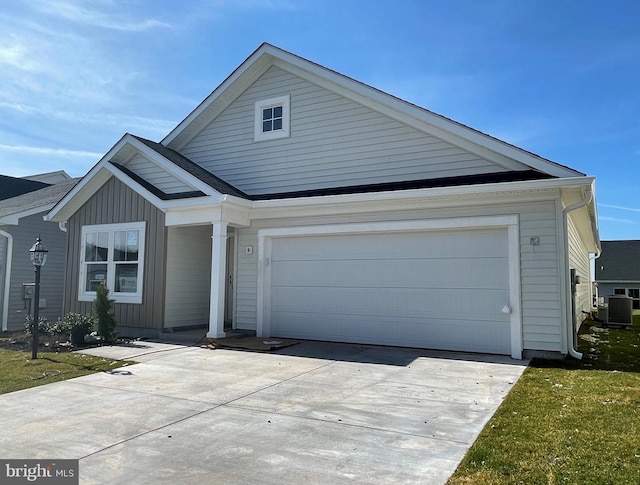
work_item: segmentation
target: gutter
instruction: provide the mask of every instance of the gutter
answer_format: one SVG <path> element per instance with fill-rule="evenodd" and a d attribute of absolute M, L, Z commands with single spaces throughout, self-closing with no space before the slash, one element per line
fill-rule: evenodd
<path fill-rule="evenodd" d="M 586 191 L 585 198 L 563 209 L 563 232 L 565 236 L 565 276 L 570 275 L 569 252 L 568 221 L 568 213 L 586 206 L 593 200 L 593 183 Z M 567 342 L 569 355 L 579 360 L 583 358 L 583 354 L 577 351 L 574 346 L 575 336 L 575 327 L 574 322 L 575 316 L 571 305 L 568 305 L 566 319 Z M 601 249 L 597 247 L 597 253 L 596 258 L 600 256 Z M 570 281 L 569 287 L 571 292 L 572 285 Z M 573 299 L 573 294 L 569 296 Z"/>
<path fill-rule="evenodd" d="M 7 232 L 0 230 L 0 236 L 3 236 L 7 238 L 6 261 L 4 279 L 5 277 L 4 286 L 4 294 L 1 296 L 2 300 L 2 313 L 0 314 L 1 326 L 2 331 L 8 331 L 8 313 L 10 290 L 13 250 L 13 236 Z"/>

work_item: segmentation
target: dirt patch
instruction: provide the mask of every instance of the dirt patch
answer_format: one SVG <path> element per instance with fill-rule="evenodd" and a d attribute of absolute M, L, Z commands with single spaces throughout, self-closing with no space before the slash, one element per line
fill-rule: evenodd
<path fill-rule="evenodd" d="M 230 337 L 210 340 L 208 344 L 202 346 L 209 349 L 226 348 L 233 348 L 250 350 L 267 351 L 275 350 L 297 344 L 298 341 L 286 339 L 276 339 L 245 336 L 239 337 Z"/>

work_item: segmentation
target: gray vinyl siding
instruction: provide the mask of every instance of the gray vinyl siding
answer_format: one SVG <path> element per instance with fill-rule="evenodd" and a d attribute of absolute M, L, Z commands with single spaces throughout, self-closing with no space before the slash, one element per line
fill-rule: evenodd
<path fill-rule="evenodd" d="M 211 277 L 212 225 L 202 226 L 168 227 L 167 244 L 167 270 L 165 328 L 209 324 L 209 310 Z"/>
<path fill-rule="evenodd" d="M 125 164 L 126 168 L 130 170 L 147 182 L 164 192 L 168 194 L 186 192 L 194 190 L 194 188 L 180 180 L 171 174 L 159 168 L 158 165 L 141 155 L 136 155 L 133 159 Z"/>
<path fill-rule="evenodd" d="M 163 213 L 116 178 L 112 177 L 69 219 L 67 226 L 69 239 L 66 274 L 68 291 L 65 295 L 64 307 L 66 312 L 92 313 L 92 302 L 82 302 L 78 300 L 78 290 L 80 266 L 81 231 L 83 225 L 107 224 L 146 221 L 143 289 L 142 304 L 115 303 L 115 312 L 119 325 L 149 329 L 161 329 L 164 315 L 165 255 L 166 241 L 164 217 Z"/>
<path fill-rule="evenodd" d="M 520 226 L 520 262 L 522 301 L 523 349 L 562 352 L 560 291 L 558 269 L 559 263 L 555 200 L 519 204 L 449 208 L 395 213 L 392 219 L 390 215 L 348 216 L 338 216 L 310 219 L 283 219 L 256 222 L 249 228 L 239 230 L 237 290 L 237 327 L 243 329 L 255 329 L 257 312 L 257 234 L 259 228 L 340 223 L 369 222 L 385 220 L 421 219 L 518 214 Z M 540 246 L 530 246 L 530 237 L 540 237 Z M 246 254 L 245 246 L 254 246 L 253 255 Z"/>
<path fill-rule="evenodd" d="M 577 230 L 570 213 L 568 220 L 569 261 L 570 268 L 576 268 L 576 274 L 581 277 L 582 283 L 576 287 L 576 322 L 580 325 L 585 316 L 581 311 L 590 311 L 593 305 L 592 294 L 590 261 L 588 252 L 585 247 Z"/>
<path fill-rule="evenodd" d="M 11 234 L 13 238 L 12 260 L 8 306 L 8 330 L 23 330 L 26 316 L 29 312 L 22 297 L 22 283 L 35 283 L 35 269 L 30 260 L 29 250 L 35 242 L 36 237 L 40 235 L 43 243 L 48 250 L 47 262 L 41 269 L 40 300 L 42 304 L 39 311 L 39 315 L 51 321 L 57 320 L 63 313 L 64 274 L 65 270 L 66 234 L 61 231 L 57 223 L 46 222 L 42 219 L 46 212 L 19 219 L 19 225 L 3 226 L 3 230 Z"/>
<path fill-rule="evenodd" d="M 278 68 L 272 67 L 185 147 L 181 151 L 184 155 L 216 175 L 251 195 L 334 187 L 481 174 L 504 171 L 500 166 L 412 128 L 368 108 L 346 99 Z M 276 140 L 254 142 L 254 102 L 290 94 L 290 137 Z"/>

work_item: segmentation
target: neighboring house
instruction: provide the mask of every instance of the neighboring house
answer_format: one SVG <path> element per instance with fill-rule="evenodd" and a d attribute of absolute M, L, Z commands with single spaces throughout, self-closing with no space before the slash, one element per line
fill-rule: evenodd
<path fill-rule="evenodd" d="M 501 141 L 264 43 L 159 144 L 127 133 L 49 213 L 47 219 L 67 223 L 69 243 L 64 312 L 89 312 L 97 284 L 105 280 L 115 301 L 121 334 L 144 335 L 207 324 L 209 337 L 222 337 L 229 328 L 255 331 L 261 337 L 287 337 L 507 354 L 513 356 L 576 354 L 573 345 L 581 311 L 591 308 L 591 285 L 577 284 L 573 312 L 571 270 L 589 282 L 589 253 L 599 253 L 593 178 Z"/>
<path fill-rule="evenodd" d="M 40 316 L 55 320 L 62 315 L 64 269 L 66 253 L 66 234 L 60 224 L 44 221 L 43 217 L 79 180 L 66 177 L 65 181 L 53 185 L 39 184 L 37 189 L 17 196 L 0 201 L 0 314 L 1 330 L 6 331 L 20 330 L 24 329 L 26 315 L 31 311 L 30 305 L 23 297 L 23 283 L 33 283 L 35 279 L 34 268 L 30 260 L 29 250 L 39 234 L 49 252 L 46 264 L 42 270 L 40 298 Z M 13 184 L 21 184 L 22 179 L 13 178 Z M 12 177 L 2 177 L 7 180 Z"/>
<path fill-rule="evenodd" d="M 602 253 L 595 263 L 595 278 L 598 288 L 599 297 L 617 295 L 625 295 L 633 298 L 633 309 L 640 309 L 640 240 L 621 240 L 617 241 L 602 241 Z"/>
<path fill-rule="evenodd" d="M 13 177 L 4 175 L 0 175 L 0 200 L 3 200 L 21 195 L 48 186 L 49 184 L 39 181 Z"/>
<path fill-rule="evenodd" d="M 21 178 L 36 181 L 43 182 L 47 184 L 56 184 L 70 180 L 71 178 L 67 173 L 62 170 L 58 171 L 44 173 L 26 176 Z"/>

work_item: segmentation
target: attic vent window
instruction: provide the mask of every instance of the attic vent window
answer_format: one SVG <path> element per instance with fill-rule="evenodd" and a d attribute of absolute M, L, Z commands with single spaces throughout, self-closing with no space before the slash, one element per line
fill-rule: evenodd
<path fill-rule="evenodd" d="M 255 103 L 254 141 L 262 141 L 289 137 L 290 131 L 290 125 L 289 121 L 290 113 L 290 96 L 285 96 L 259 101 Z"/>

